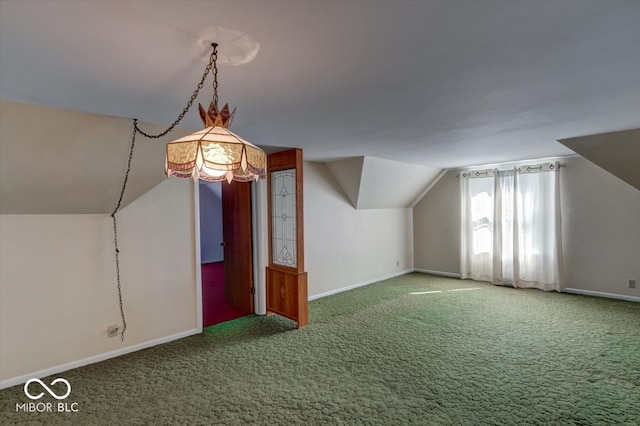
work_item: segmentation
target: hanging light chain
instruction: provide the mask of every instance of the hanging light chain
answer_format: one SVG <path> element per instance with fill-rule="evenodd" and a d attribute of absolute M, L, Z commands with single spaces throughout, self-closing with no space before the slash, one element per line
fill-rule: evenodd
<path fill-rule="evenodd" d="M 121 332 L 120 331 L 121 340 L 124 341 L 124 334 L 127 328 L 126 319 L 123 306 L 122 294 L 120 274 L 119 253 L 117 231 L 117 222 L 114 214 L 112 217 L 114 235 L 115 257 L 117 280 L 117 285 L 119 305 L 120 310 L 121 318 L 123 325 Z"/>
<path fill-rule="evenodd" d="M 125 176 L 123 182 L 116 207 L 110 216 L 114 217 L 121 205 L 126 187 L 131 167 L 132 160 L 134 149 L 136 136 L 137 126 L 137 119 L 134 119 L 133 122 L 134 127 L 131 142 L 129 154 Z"/>
<path fill-rule="evenodd" d="M 202 88 L 207 77 L 211 70 L 214 69 L 214 102 L 217 107 L 217 67 L 216 63 L 217 59 L 217 43 L 212 43 L 213 50 L 201 79 L 186 105 L 175 121 L 164 131 L 155 135 L 147 133 L 139 128 L 137 119 L 133 119 L 133 130 L 126 172 L 120 192 L 117 204 L 111 215 L 113 226 L 115 255 L 117 286 L 120 312 L 123 325 L 122 331 L 120 332 L 121 340 L 124 341 L 124 335 L 127 328 L 122 296 L 120 269 L 119 254 L 116 213 L 119 211 L 127 185 L 135 146 L 136 133 L 139 133 L 148 138 L 153 139 L 161 138 L 173 130 L 182 120 L 190 109 Z"/>
<path fill-rule="evenodd" d="M 210 56 L 209 60 L 201 79 L 186 105 L 175 121 L 164 131 L 158 134 L 154 135 L 145 132 L 138 127 L 136 122 L 135 125 L 135 130 L 144 136 L 151 139 L 157 139 L 163 137 L 175 128 L 179 124 L 190 109 L 202 88 L 207 77 L 212 68 L 214 69 L 214 102 L 217 107 L 217 68 L 216 64 L 217 58 L 217 43 L 212 43 L 213 50 Z"/>
<path fill-rule="evenodd" d="M 217 94 L 218 86 L 218 82 L 217 77 L 218 73 L 217 62 L 217 43 L 212 43 L 213 50 L 212 54 L 213 60 L 213 103 L 217 110 L 218 106 L 218 92 Z"/>
<path fill-rule="evenodd" d="M 120 192 L 117 204 L 111 215 L 113 224 L 115 254 L 116 272 L 118 296 L 120 312 L 123 325 L 121 332 L 120 331 L 121 340 L 124 341 L 124 334 L 127 327 L 122 298 L 120 271 L 119 252 L 117 228 L 116 214 L 120 207 L 124 195 L 130 172 L 136 137 L 137 119 L 134 119 L 134 126 L 125 176 L 123 182 Z"/>

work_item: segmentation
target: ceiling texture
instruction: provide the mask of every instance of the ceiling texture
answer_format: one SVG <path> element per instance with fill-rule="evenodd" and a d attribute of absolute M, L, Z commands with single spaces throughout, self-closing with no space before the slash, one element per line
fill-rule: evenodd
<path fill-rule="evenodd" d="M 302 147 L 308 160 L 325 161 L 364 156 L 434 167 L 439 169 L 572 154 L 571 150 L 556 140 L 640 127 L 640 1 L 628 1 L 322 1 L 0 1 L 0 98 L 7 100 L 169 125 L 178 116 L 199 80 L 209 57 L 209 42 L 220 41 L 219 99 L 238 107 L 232 130 L 259 146 Z M 181 125 L 194 129 L 201 128 L 197 112 L 192 111 Z M 198 99 L 208 105 L 212 94 L 210 78 Z"/>

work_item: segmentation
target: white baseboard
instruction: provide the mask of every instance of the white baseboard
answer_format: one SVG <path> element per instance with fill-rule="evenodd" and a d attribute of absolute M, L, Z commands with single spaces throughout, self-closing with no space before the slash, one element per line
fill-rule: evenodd
<path fill-rule="evenodd" d="M 415 267 L 414 271 L 417 272 L 440 276 L 456 278 L 460 278 L 462 274 L 458 273 L 454 273 L 446 272 L 431 270 L 416 268 Z"/>
<path fill-rule="evenodd" d="M 408 269 L 403 271 L 389 275 L 370 280 L 364 282 L 358 283 L 337 289 L 315 295 L 309 296 L 308 300 L 311 301 L 332 295 L 351 290 L 360 287 L 393 278 L 404 275 L 410 273 L 414 271 L 413 269 Z"/>
<path fill-rule="evenodd" d="M 573 288 L 565 288 L 565 292 L 575 294 L 607 298 L 623 300 L 634 302 L 640 302 L 640 297 L 634 296 L 622 295 L 618 294 L 595 291 L 586 290 Z"/>
<path fill-rule="evenodd" d="M 76 368 L 113 358 L 126 354 L 155 346 L 161 344 L 193 335 L 198 333 L 196 329 L 192 329 L 179 333 L 119 349 L 65 364 L 49 368 L 24 375 L 0 381 L 0 389 L 2 389 L 24 383 L 33 378 L 43 378 L 50 375 L 56 374 Z"/>

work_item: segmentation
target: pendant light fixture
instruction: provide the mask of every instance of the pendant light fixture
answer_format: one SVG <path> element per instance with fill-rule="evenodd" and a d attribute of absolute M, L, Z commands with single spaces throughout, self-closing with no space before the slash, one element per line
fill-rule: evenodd
<path fill-rule="evenodd" d="M 167 144 L 166 149 L 166 161 L 165 172 L 168 177 L 188 178 L 199 179 L 212 182 L 227 180 L 230 184 L 232 180 L 244 182 L 265 178 L 266 156 L 264 151 L 229 130 L 230 125 L 235 113 L 235 108 L 231 113 L 227 103 L 222 108 L 218 108 L 217 53 L 217 43 L 212 43 L 213 51 L 207 72 L 212 69 L 214 78 L 213 85 L 213 99 L 207 111 L 199 103 L 199 112 L 205 128 L 190 135 L 181 138 Z"/>
<path fill-rule="evenodd" d="M 113 224 L 116 276 L 119 304 L 122 326 L 119 333 L 123 341 L 127 328 L 121 284 L 118 237 L 117 214 L 120 210 L 130 173 L 136 138 L 138 134 L 151 139 L 159 139 L 171 132 L 181 121 L 190 109 L 203 86 L 209 72 L 213 70 L 214 77 L 213 88 L 213 99 L 207 111 L 199 104 L 200 116 L 206 128 L 202 130 L 167 144 L 165 172 L 167 177 L 192 178 L 215 182 L 224 180 L 246 182 L 265 178 L 266 156 L 264 151 L 233 133 L 228 128 L 235 113 L 235 109 L 231 113 L 227 104 L 218 109 L 217 78 L 217 43 L 211 43 L 213 50 L 201 79 L 186 105 L 173 123 L 165 130 L 157 134 L 147 133 L 138 126 L 138 120 L 133 118 L 133 130 L 126 171 L 116 206 L 111 215 Z"/>

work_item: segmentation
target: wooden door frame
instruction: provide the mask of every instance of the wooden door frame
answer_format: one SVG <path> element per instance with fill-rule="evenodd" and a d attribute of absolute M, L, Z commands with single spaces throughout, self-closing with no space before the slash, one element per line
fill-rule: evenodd
<path fill-rule="evenodd" d="M 267 264 L 268 249 L 267 232 L 267 186 L 266 179 L 251 183 L 252 212 L 253 268 L 253 275 L 255 292 L 254 297 L 254 313 L 261 315 L 266 315 L 266 283 L 265 268 Z M 196 304 L 196 325 L 197 333 L 201 333 L 203 329 L 203 317 L 202 294 L 200 219 L 200 184 L 195 180 L 193 187 L 194 212 L 195 274 Z"/>

